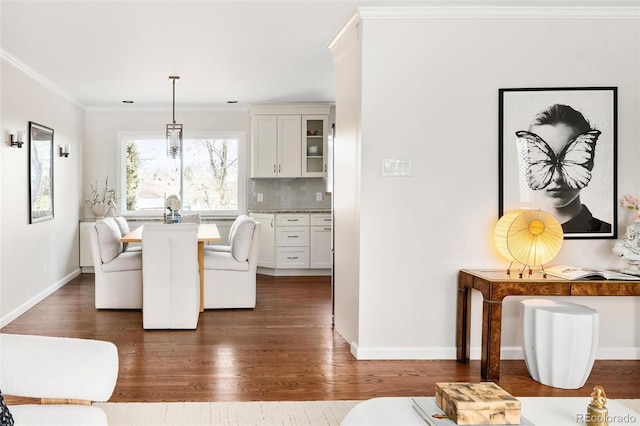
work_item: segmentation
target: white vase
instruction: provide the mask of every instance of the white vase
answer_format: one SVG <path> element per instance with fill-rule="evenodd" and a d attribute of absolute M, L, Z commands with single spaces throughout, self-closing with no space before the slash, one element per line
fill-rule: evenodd
<path fill-rule="evenodd" d="M 92 205 L 91 208 L 92 212 L 93 212 L 97 219 L 103 219 L 108 211 L 110 207 L 107 203 L 102 202 L 98 202 L 98 203 Z"/>

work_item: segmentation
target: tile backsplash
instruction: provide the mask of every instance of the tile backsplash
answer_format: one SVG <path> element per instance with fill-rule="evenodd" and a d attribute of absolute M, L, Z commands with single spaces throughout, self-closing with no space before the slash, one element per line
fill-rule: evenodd
<path fill-rule="evenodd" d="M 331 194 L 326 193 L 326 182 L 324 178 L 298 178 L 294 179 L 251 179 L 248 183 L 248 210 L 273 209 L 331 209 Z M 322 200 L 318 202 L 316 197 L 320 192 Z M 262 201 L 259 200 L 261 194 Z"/>

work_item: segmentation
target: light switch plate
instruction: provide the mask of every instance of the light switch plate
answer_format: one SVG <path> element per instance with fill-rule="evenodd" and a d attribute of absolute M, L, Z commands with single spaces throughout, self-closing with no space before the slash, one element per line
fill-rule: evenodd
<path fill-rule="evenodd" d="M 413 163 L 409 160 L 385 159 L 381 159 L 381 176 L 412 176 L 411 167 Z"/>
<path fill-rule="evenodd" d="M 263 202 L 263 193 L 257 193 L 257 202 Z"/>
<path fill-rule="evenodd" d="M 322 201 L 322 192 L 316 192 L 316 201 Z"/>

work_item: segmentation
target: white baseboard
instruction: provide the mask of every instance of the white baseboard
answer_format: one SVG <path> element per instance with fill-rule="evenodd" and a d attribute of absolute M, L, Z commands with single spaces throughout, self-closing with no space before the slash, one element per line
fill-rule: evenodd
<path fill-rule="evenodd" d="M 359 346 L 357 342 L 351 342 L 351 352 L 354 357 L 359 360 L 456 360 L 456 347 L 363 347 Z M 596 353 L 596 360 L 640 360 L 640 347 L 599 347 Z M 524 359 L 521 347 L 503 347 L 501 350 L 501 360 L 520 360 Z M 481 352 L 480 347 L 470 347 L 470 360 L 480 360 L 480 356 Z"/>
<path fill-rule="evenodd" d="M 257 273 L 270 276 L 331 276 L 331 269 L 277 269 L 261 267 L 257 267 Z"/>
<path fill-rule="evenodd" d="M 40 302 L 75 278 L 81 273 L 81 269 L 77 269 L 72 272 L 39 293 L 11 312 L 0 319 L 0 328 L 4 327 L 23 314 Z"/>

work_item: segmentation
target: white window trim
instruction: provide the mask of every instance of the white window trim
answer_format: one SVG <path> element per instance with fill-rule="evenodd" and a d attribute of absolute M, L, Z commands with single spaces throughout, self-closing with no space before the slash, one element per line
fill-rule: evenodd
<path fill-rule="evenodd" d="M 206 212 L 189 211 L 195 213 L 200 213 L 203 218 L 211 218 L 234 217 L 246 212 L 247 186 L 247 155 L 246 132 L 242 131 L 185 131 L 184 139 L 238 139 L 238 210 L 204 211 Z M 118 141 L 118 162 L 119 178 L 116 187 L 117 192 L 121 201 L 124 195 L 123 190 L 126 186 L 126 171 L 124 167 L 125 141 L 131 139 L 165 139 L 164 132 L 134 131 L 121 131 L 117 133 Z M 123 210 L 123 203 L 119 201 L 119 214 L 127 217 L 136 218 L 162 218 L 162 212 L 143 212 L 127 211 Z"/>

